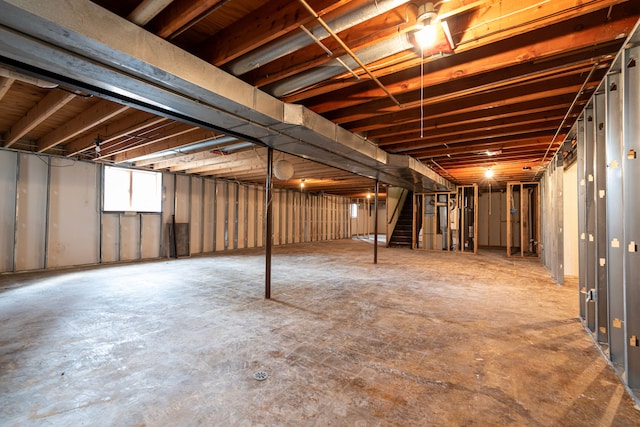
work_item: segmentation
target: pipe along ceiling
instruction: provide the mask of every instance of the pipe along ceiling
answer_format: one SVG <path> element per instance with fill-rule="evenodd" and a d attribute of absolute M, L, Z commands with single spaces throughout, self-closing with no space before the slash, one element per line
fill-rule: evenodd
<path fill-rule="evenodd" d="M 205 128 L 222 132 L 228 135 L 387 183 L 420 192 L 451 189 L 452 184 L 418 161 L 407 156 L 390 154 L 363 138 L 344 129 L 302 106 L 285 103 L 149 33 L 131 22 L 112 14 L 108 14 L 91 2 L 85 1 L 71 3 L 43 2 L 37 0 L 0 0 L 0 46 L 5 64 L 20 71 L 30 73 L 55 82 L 67 84 L 121 103 Z"/>

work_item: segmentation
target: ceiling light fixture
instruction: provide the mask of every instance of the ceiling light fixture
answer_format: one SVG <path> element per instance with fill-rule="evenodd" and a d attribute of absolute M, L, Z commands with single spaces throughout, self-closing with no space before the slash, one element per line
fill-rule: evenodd
<path fill-rule="evenodd" d="M 487 168 L 484 175 L 485 175 L 485 177 L 490 179 L 491 178 L 494 176 L 494 172 L 491 168 Z"/>
<path fill-rule="evenodd" d="M 291 179 L 294 173 L 294 168 L 293 164 L 286 160 L 280 159 L 273 164 L 273 172 L 277 179 L 282 180 L 287 180 Z"/>
<path fill-rule="evenodd" d="M 303 189 L 304 189 L 305 185 L 305 179 L 301 179 L 300 182 L 300 188 Z"/>
<path fill-rule="evenodd" d="M 414 34 L 415 39 L 419 46 L 423 49 L 431 46 L 435 43 L 437 35 L 437 28 L 436 24 L 437 13 L 433 3 L 429 2 L 423 5 L 418 7 L 417 27 L 418 29 Z"/>
<path fill-rule="evenodd" d="M 101 148 L 100 146 L 102 142 L 101 138 L 99 135 L 95 138 L 94 142 L 95 146 L 95 150 L 96 154 L 99 154 L 101 150 Z"/>

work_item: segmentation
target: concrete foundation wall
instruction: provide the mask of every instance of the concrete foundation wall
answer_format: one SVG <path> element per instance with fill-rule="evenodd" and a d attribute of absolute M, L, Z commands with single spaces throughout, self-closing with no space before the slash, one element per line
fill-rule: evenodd
<path fill-rule="evenodd" d="M 0 273 L 158 258 L 170 256 L 169 228 L 175 215 L 175 223 L 189 223 L 189 252 L 195 254 L 263 246 L 265 206 L 263 186 L 169 173 L 163 173 L 162 213 L 102 212 L 102 166 L 92 162 L 0 149 L 0 188 L 3 198 L 0 208 Z M 274 195 L 274 245 L 349 238 L 349 202 L 347 198 L 289 190 L 277 189 Z"/>

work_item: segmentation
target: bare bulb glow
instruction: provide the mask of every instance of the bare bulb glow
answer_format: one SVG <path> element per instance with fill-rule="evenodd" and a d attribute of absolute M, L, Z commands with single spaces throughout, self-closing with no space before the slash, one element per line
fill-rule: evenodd
<path fill-rule="evenodd" d="M 487 169 L 485 172 L 485 177 L 488 178 L 492 178 L 494 175 L 494 173 L 492 169 Z"/>
<path fill-rule="evenodd" d="M 435 24 L 426 24 L 421 29 L 414 33 L 415 39 L 418 44 L 421 48 L 426 48 L 434 45 L 436 40 L 437 32 Z"/>

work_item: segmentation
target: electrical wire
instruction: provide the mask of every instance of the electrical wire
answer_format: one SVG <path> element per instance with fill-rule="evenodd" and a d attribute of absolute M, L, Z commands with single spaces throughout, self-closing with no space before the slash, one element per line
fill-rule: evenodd
<path fill-rule="evenodd" d="M 420 138 L 422 139 L 424 136 L 424 49 L 421 48 L 421 54 L 420 77 Z"/>

